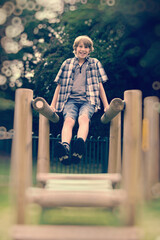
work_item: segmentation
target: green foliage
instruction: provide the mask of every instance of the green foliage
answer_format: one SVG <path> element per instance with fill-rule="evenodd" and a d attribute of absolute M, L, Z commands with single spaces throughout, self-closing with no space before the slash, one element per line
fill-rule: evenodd
<path fill-rule="evenodd" d="M 10 100 L 8 100 L 4 98 L 0 98 L 0 112 L 2 110 L 13 109 L 14 107 L 14 102 Z"/>

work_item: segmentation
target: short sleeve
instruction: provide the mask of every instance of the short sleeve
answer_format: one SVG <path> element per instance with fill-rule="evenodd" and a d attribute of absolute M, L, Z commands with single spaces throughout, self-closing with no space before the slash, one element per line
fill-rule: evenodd
<path fill-rule="evenodd" d="M 102 65 L 100 61 L 97 61 L 96 65 L 97 65 L 98 76 L 99 82 L 102 82 L 103 83 L 107 81 L 108 79 L 108 78 Z"/>
<path fill-rule="evenodd" d="M 63 75 L 64 69 L 66 63 L 66 59 L 62 64 L 60 68 L 54 81 L 55 83 L 60 84 L 61 84 L 61 80 L 63 79 Z"/>

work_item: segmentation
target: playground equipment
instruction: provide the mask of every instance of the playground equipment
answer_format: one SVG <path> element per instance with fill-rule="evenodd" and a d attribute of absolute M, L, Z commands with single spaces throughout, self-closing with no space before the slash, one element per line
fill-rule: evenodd
<path fill-rule="evenodd" d="M 125 102 L 121 100 L 123 99 L 118 98 L 116 98 L 112 100 L 109 106 L 109 107 L 106 112 L 102 115 L 101 120 L 101 122 L 105 124 L 109 122 L 124 109 L 125 103 Z"/>
<path fill-rule="evenodd" d="M 32 105 L 34 109 L 40 113 L 48 119 L 54 123 L 58 122 L 59 120 L 59 116 L 54 112 L 52 110 L 49 105 L 45 100 L 45 99 L 41 97 L 38 97 L 32 101 Z"/>
<path fill-rule="evenodd" d="M 52 111 L 49 105 L 45 100 L 45 99 L 41 97 L 38 97 L 32 101 L 32 104 L 33 108 L 44 116 L 51 121 L 55 123 L 59 121 L 59 117 L 56 113 Z M 111 101 L 111 102 L 108 109 L 107 110 L 103 115 L 101 118 L 101 122 L 105 124 L 109 122 L 119 113 L 123 110 L 125 105 L 124 100 L 123 102 L 120 98 L 116 98 Z"/>
<path fill-rule="evenodd" d="M 143 159 L 144 173 L 143 180 L 145 184 L 144 185 L 144 193 L 145 199 L 149 200 L 152 198 L 160 197 L 160 185 L 157 186 L 159 186 L 157 190 L 154 190 L 158 182 L 160 182 L 160 140 L 159 142 L 160 136 L 159 118 L 160 110 L 160 105 L 158 97 L 152 96 L 154 97 L 146 97 L 144 100 L 144 108 L 143 129 L 143 140 L 142 144 L 143 154 Z"/>
<path fill-rule="evenodd" d="M 119 240 L 141 240 L 141 234 L 135 226 L 136 220 L 136 206 L 140 199 L 143 188 L 148 189 L 147 192 L 150 192 L 153 184 L 159 179 L 159 172 L 157 171 L 154 181 L 149 180 L 150 184 L 144 185 L 142 177 L 145 163 L 142 154 L 149 156 L 146 151 L 155 152 L 155 156 L 156 168 L 159 163 L 159 146 L 157 142 L 157 149 L 151 143 L 148 148 L 144 147 L 149 138 L 159 141 L 158 134 L 155 139 L 154 134 L 159 131 L 159 124 L 158 120 L 159 114 L 154 107 L 154 123 L 155 132 L 147 135 L 147 131 L 146 125 L 142 135 L 142 93 L 138 90 L 129 90 L 124 93 L 124 97 L 125 107 L 123 125 L 123 144 L 122 165 L 121 162 L 121 112 L 112 119 L 110 126 L 109 169 L 108 173 L 102 174 L 62 174 L 50 173 L 49 146 L 49 120 L 40 113 L 39 126 L 39 141 L 37 171 L 37 181 L 38 187 L 32 187 L 31 178 L 32 180 L 32 114 L 31 101 L 33 105 L 33 94 L 32 90 L 24 89 L 18 89 L 16 92 L 16 98 L 14 124 L 15 133 L 12 148 L 12 182 L 13 196 L 16 212 L 16 224 L 13 229 L 12 236 L 14 240 L 92 240 Z M 126 226 L 122 227 L 82 226 L 35 226 L 25 225 L 26 205 L 32 202 L 39 204 L 42 208 L 59 206 L 96 207 L 122 207 L 124 220 Z M 113 188 L 117 183 L 121 183 L 121 189 Z M 151 166 L 152 155 L 148 160 L 150 167 L 154 167 L 155 164 Z M 40 107 L 44 104 L 35 104 Z M 144 107 L 148 110 L 148 104 Z M 53 117 L 57 119 L 56 113 Z M 148 119 L 147 114 L 144 118 Z M 151 128 L 150 132 L 154 131 Z"/>

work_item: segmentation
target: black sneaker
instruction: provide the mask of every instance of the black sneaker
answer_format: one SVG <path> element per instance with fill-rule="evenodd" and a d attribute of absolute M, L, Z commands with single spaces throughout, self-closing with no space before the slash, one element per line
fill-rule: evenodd
<path fill-rule="evenodd" d="M 77 138 L 74 143 L 73 148 L 72 159 L 72 163 L 77 164 L 80 162 L 85 152 L 85 143 L 83 139 L 81 138 Z"/>
<path fill-rule="evenodd" d="M 57 158 L 58 156 L 59 161 L 63 164 L 66 165 L 70 165 L 71 163 L 71 161 L 69 155 L 69 150 L 62 142 L 58 142 L 57 144 L 56 142 L 55 149 L 55 154 Z"/>

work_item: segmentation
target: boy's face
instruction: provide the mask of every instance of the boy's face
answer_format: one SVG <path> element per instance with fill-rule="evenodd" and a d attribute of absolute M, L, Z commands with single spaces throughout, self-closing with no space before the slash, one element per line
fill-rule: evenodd
<path fill-rule="evenodd" d="M 85 59 L 88 55 L 90 52 L 90 48 L 88 46 L 84 45 L 84 44 L 81 40 L 77 47 L 76 52 L 77 57 L 80 59 Z"/>

